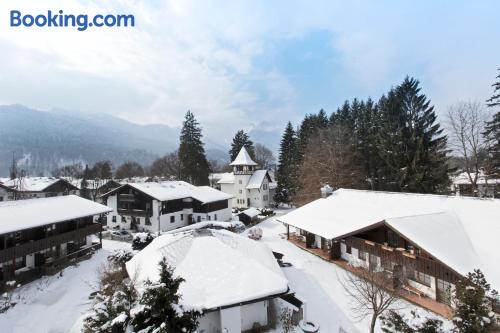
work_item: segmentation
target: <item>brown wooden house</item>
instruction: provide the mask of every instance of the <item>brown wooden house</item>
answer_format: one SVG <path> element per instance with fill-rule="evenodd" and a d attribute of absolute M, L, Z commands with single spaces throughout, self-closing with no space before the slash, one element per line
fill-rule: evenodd
<path fill-rule="evenodd" d="M 500 233 L 500 200 L 416 194 L 367 191 L 339 189 L 327 198 L 319 199 L 279 218 L 287 227 L 288 237 L 303 242 L 306 247 L 321 249 L 331 260 L 343 260 L 354 266 L 375 268 L 385 271 L 393 280 L 395 285 L 415 294 L 445 303 L 450 302 L 450 293 L 458 279 L 475 269 L 481 269 L 490 283 L 497 289 L 500 284 L 500 269 L 499 263 L 500 245 L 497 238 Z"/>
<path fill-rule="evenodd" d="M 16 283 L 24 283 L 46 274 L 53 274 L 72 261 L 85 256 L 101 246 L 100 239 L 92 236 L 101 233 L 101 225 L 93 222 L 94 216 L 105 214 L 111 211 L 108 207 L 73 195 L 68 196 L 36 199 L 4 202 L 0 203 L 0 288 L 8 281 L 16 281 Z M 96 243 L 93 239 L 97 239 Z"/>

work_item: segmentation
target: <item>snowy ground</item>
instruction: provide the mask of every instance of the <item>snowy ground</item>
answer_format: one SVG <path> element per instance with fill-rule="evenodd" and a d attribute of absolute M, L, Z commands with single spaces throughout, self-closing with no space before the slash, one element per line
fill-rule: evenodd
<path fill-rule="evenodd" d="M 0 315 L 0 332 L 23 333 L 74 333 L 79 332 L 81 326 L 80 317 L 88 309 L 90 302 L 88 297 L 96 284 L 99 269 L 106 261 L 107 256 L 115 249 L 130 247 L 130 244 L 108 240 L 103 240 L 103 248 L 88 260 L 82 262 L 76 267 L 69 267 L 64 270 L 62 277 L 58 275 L 43 278 L 21 287 L 16 293 L 16 297 L 20 297 L 19 303 L 5 313 Z"/>
<path fill-rule="evenodd" d="M 130 247 L 130 243 L 103 240 L 103 249 L 97 252 L 91 259 L 81 262 L 78 267 L 69 267 L 64 270 L 62 278 L 58 275 L 41 279 L 20 288 L 17 295 L 22 298 L 15 307 L 0 315 L 0 332 L 25 333 L 80 333 L 82 315 L 89 309 L 90 303 L 88 297 L 96 284 L 99 268 L 106 263 L 107 256 L 115 249 Z M 289 280 L 290 286 L 301 298 L 307 301 L 307 319 L 320 325 L 320 332 L 338 333 L 340 328 L 349 333 L 368 332 L 369 317 L 359 322 L 350 316 L 351 311 L 348 298 L 339 281 L 346 274 L 342 269 L 315 256 L 299 248 L 282 238 L 285 228 L 272 217 L 258 225 L 263 231 L 263 237 L 261 241 L 269 245 L 273 250 L 285 254 L 284 261 L 292 263 L 294 267 L 284 268 L 285 274 Z M 405 314 L 414 309 L 423 316 L 433 316 L 433 315 L 406 302 L 402 302 Z M 382 332 L 378 326 L 376 332 Z M 278 328 L 274 333 L 280 333 Z"/>
<path fill-rule="evenodd" d="M 290 287 L 296 292 L 298 296 L 307 301 L 307 319 L 320 325 L 320 332 L 327 332 L 338 333 L 340 328 L 349 333 L 369 331 L 369 318 L 365 318 L 361 321 L 356 320 L 350 315 L 352 312 L 349 304 L 349 300 L 340 282 L 347 273 L 339 267 L 301 249 L 284 239 L 279 235 L 285 233 L 285 229 L 283 225 L 271 218 L 258 225 L 263 231 L 263 237 L 261 241 L 269 245 L 273 250 L 284 254 L 284 261 L 292 263 L 293 267 L 283 269 L 289 281 Z M 403 301 L 397 306 L 402 312 L 408 314 L 413 310 L 422 316 L 431 317 L 436 317 L 435 315 L 409 303 Z M 378 324 L 376 332 L 382 332 Z"/>

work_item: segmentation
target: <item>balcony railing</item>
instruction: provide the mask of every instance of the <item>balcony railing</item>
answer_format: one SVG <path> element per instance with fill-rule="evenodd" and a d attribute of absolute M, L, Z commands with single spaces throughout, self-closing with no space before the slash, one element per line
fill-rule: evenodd
<path fill-rule="evenodd" d="M 145 217 L 148 215 L 149 211 L 144 210 L 130 209 L 117 209 L 117 211 L 119 215 L 123 215 L 139 217 Z"/>
<path fill-rule="evenodd" d="M 0 251 L 0 262 L 7 262 L 19 257 L 38 252 L 52 247 L 61 244 L 82 239 L 84 237 L 100 232 L 102 229 L 100 224 L 92 224 L 72 231 L 59 234 L 38 240 L 32 241 L 9 248 Z"/>

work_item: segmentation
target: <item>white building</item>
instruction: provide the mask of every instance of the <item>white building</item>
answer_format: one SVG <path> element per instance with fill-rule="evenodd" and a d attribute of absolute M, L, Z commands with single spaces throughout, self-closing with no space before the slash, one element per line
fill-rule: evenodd
<path fill-rule="evenodd" d="M 231 196 L 227 194 L 207 186 L 195 186 L 182 181 L 168 181 L 164 182 L 130 183 L 121 186 L 103 195 L 103 199 L 113 212 L 107 216 L 107 224 L 109 228 L 130 229 L 154 232 L 172 230 L 192 223 L 204 221 L 229 221 L 232 217 L 230 202 Z"/>
<path fill-rule="evenodd" d="M 10 179 L 1 179 L 0 184 L 4 191 L 0 191 L 0 198 L 3 197 L 3 201 L 25 199 L 42 198 L 75 194 L 73 195 L 79 195 L 79 188 L 64 179 L 52 177 L 20 177 L 22 178 Z M 2 192 L 5 192 L 7 188 L 11 189 L 8 196 L 2 195 Z"/>
<path fill-rule="evenodd" d="M 491 179 L 487 178 L 483 172 L 480 172 L 477 177 L 476 184 L 476 189 L 474 190 L 471 180 L 466 172 L 463 172 L 452 178 L 452 192 L 458 195 L 465 196 L 493 197 L 500 197 L 500 179 Z M 472 179 L 476 178 L 476 173 L 471 173 Z"/>
<path fill-rule="evenodd" d="M 209 333 L 239 333 L 269 327 L 268 309 L 272 300 L 288 293 L 288 282 L 269 248 L 265 245 L 225 230 L 204 229 L 163 235 L 157 238 L 148 246 L 132 258 L 126 265 L 129 276 L 136 276 L 139 281 L 149 280 L 157 281 L 159 277 L 159 262 L 164 258 L 174 270 L 174 274 L 186 280 L 179 286 L 179 293 L 182 297 L 180 305 L 190 309 L 194 308 L 204 312 L 199 321 L 198 331 Z"/>
<path fill-rule="evenodd" d="M 260 208 L 269 207 L 273 201 L 272 193 L 270 187 L 272 180 L 267 170 L 257 170 L 258 164 L 252 160 L 244 146 L 240 151 L 235 160 L 230 164 L 233 168 L 233 172 L 222 174 L 220 179 L 217 183 L 222 191 L 233 196 L 232 206 L 238 208 L 246 208 L 253 207 Z"/>

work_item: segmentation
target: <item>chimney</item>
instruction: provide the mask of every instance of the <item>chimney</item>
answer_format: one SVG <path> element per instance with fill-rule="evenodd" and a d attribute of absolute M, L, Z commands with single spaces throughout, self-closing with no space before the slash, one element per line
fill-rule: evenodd
<path fill-rule="evenodd" d="M 327 184 L 321 188 L 321 196 L 322 198 L 326 198 L 330 196 L 332 194 L 333 190 L 333 188 L 329 185 Z"/>

